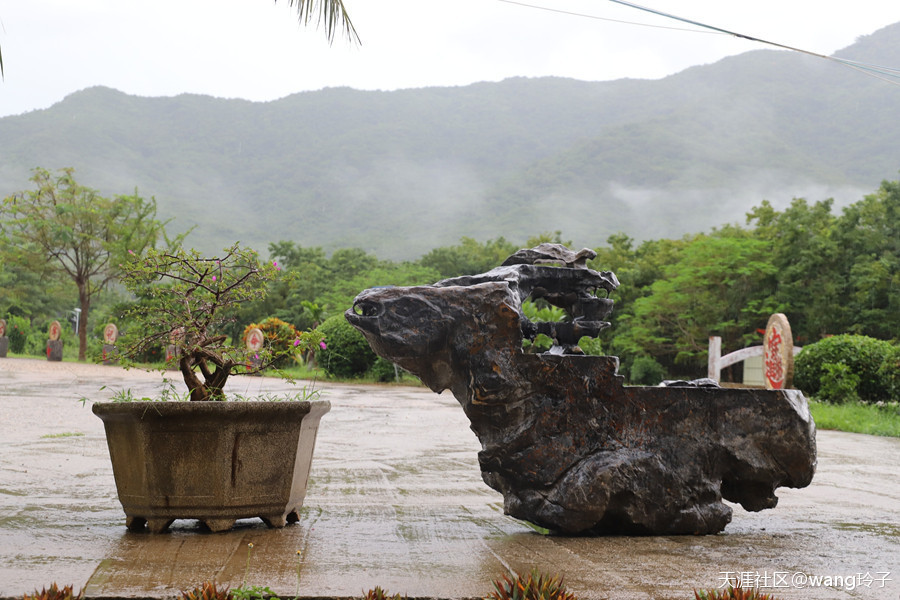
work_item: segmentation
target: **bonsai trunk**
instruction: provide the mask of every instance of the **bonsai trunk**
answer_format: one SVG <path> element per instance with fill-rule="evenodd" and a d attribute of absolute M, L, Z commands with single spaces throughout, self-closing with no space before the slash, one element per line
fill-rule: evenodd
<path fill-rule="evenodd" d="M 207 357 L 203 355 L 198 356 L 194 353 L 184 352 L 179 362 L 179 367 L 186 385 L 190 391 L 190 401 L 221 401 L 225 399 L 223 389 L 234 363 L 230 360 L 216 361 L 214 370 L 210 371 L 207 362 Z M 203 381 L 193 369 L 196 364 L 203 376 Z"/>

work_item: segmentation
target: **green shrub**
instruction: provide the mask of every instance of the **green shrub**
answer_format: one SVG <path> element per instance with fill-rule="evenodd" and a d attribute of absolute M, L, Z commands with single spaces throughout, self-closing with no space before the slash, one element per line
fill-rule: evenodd
<path fill-rule="evenodd" d="M 900 401 L 900 346 L 894 344 L 886 354 L 884 359 L 878 371 L 878 375 L 882 382 L 888 390 L 889 398 L 894 401 Z"/>
<path fill-rule="evenodd" d="M 578 345 L 586 355 L 600 356 L 604 356 L 605 354 L 602 347 L 601 339 L 585 336 L 579 339 Z"/>
<path fill-rule="evenodd" d="M 534 340 L 523 339 L 522 346 L 523 344 L 523 350 L 528 353 L 541 353 L 549 351 L 553 345 L 553 340 L 545 334 L 541 333 L 536 335 Z"/>
<path fill-rule="evenodd" d="M 656 385 L 665 379 L 667 373 L 664 367 L 652 357 L 648 356 L 640 356 L 635 358 L 631 366 L 629 379 L 632 384 L 639 385 Z"/>
<path fill-rule="evenodd" d="M 859 402 L 858 390 L 860 385 L 860 378 L 858 374 L 854 373 L 848 365 L 841 363 L 825 363 L 823 366 L 824 372 L 820 381 L 820 386 L 816 396 L 820 400 L 833 403 L 854 402 Z"/>
<path fill-rule="evenodd" d="M 527 300 L 522 303 L 521 308 L 522 314 L 528 319 L 533 322 L 562 322 L 568 320 L 568 315 L 564 309 L 549 304 L 543 300 L 535 301 Z"/>
<path fill-rule="evenodd" d="M 33 328 L 29 333 L 26 339 L 23 349 L 23 353 L 30 356 L 46 356 L 47 343 L 49 338 L 47 332 L 42 329 Z"/>
<path fill-rule="evenodd" d="M 836 335 L 805 346 L 796 359 L 794 385 L 811 396 L 824 398 L 823 393 L 833 402 L 858 399 L 863 402 L 869 403 L 889 399 L 891 393 L 889 381 L 885 380 L 882 365 L 891 353 L 893 346 L 890 342 L 859 335 Z M 849 392 L 851 384 L 855 385 L 855 394 L 840 396 Z"/>
<path fill-rule="evenodd" d="M 319 327 L 317 331 L 324 335 L 325 348 L 317 351 L 317 361 L 328 376 L 347 378 L 363 376 L 373 365 L 377 357 L 362 334 L 345 319 L 343 315 L 336 315 L 325 320 Z"/>
<path fill-rule="evenodd" d="M 7 335 L 9 339 L 9 351 L 16 354 L 20 354 L 24 351 L 28 335 L 32 332 L 30 322 L 26 318 L 19 316 L 11 316 L 7 321 Z"/>
<path fill-rule="evenodd" d="M 371 368 L 368 370 L 368 375 L 375 380 L 381 382 L 386 382 L 395 381 L 397 373 L 392 362 L 381 357 L 377 357 Z"/>
<path fill-rule="evenodd" d="M 294 363 L 296 358 L 293 353 L 294 343 L 300 335 L 298 331 L 293 325 L 275 317 L 270 317 L 258 323 L 252 323 L 246 326 L 242 335 L 242 344 L 246 344 L 247 336 L 251 329 L 258 328 L 264 335 L 266 345 L 273 353 L 279 355 L 278 359 L 273 362 L 273 366 L 277 368 L 284 368 Z"/>

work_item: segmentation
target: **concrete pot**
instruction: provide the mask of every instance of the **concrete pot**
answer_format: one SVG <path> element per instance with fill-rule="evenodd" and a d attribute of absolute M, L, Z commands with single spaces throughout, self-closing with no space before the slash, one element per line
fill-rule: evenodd
<path fill-rule="evenodd" d="M 328 401 L 285 402 L 151 402 L 95 403 L 92 411 L 103 420 L 119 498 L 126 515 L 126 525 L 131 530 L 142 530 L 145 524 L 152 533 L 164 532 L 175 519 L 199 519 L 213 531 L 229 530 L 238 518 L 259 517 L 271 527 L 281 527 L 297 520 L 305 495 L 319 420 L 331 408 Z"/>

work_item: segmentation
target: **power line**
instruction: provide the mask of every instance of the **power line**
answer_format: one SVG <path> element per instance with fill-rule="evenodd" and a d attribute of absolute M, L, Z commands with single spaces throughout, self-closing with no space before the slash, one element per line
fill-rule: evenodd
<path fill-rule="evenodd" d="M 581 17 L 632 25 L 651 27 L 697 33 L 711 33 L 728 35 L 750 41 L 759 43 L 832 61 L 865 74 L 895 85 L 900 85 L 900 69 L 860 62 L 819 53 L 767 40 L 711 25 L 647 7 L 624 0 L 608 0 L 611 2 L 659 16 L 695 26 L 708 31 L 674 27 L 668 27 L 601 17 L 594 15 L 579 13 L 546 7 L 513 0 L 498 0 L 498 1 L 525 7 Z"/>
<path fill-rule="evenodd" d="M 497 0 L 497 1 L 529 8 L 573 16 L 616 23 L 646 27 L 695 33 L 714 34 L 719 32 L 701 30 L 659 25 L 602 17 L 595 15 L 570 11 L 537 5 L 514 0 Z"/>
<path fill-rule="evenodd" d="M 895 84 L 900 84 L 900 81 L 891 81 L 888 77 L 900 77 L 900 69 L 886 67 L 853 61 L 810 51 L 763 39 L 691 20 L 643 6 L 624 0 L 608 0 L 615 3 L 704 28 L 717 32 L 760 43 L 836 62 L 864 73 Z"/>

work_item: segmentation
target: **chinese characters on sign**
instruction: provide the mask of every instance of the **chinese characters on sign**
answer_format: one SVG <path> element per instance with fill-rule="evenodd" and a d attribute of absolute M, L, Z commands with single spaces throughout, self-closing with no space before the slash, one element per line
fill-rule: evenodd
<path fill-rule="evenodd" d="M 771 316 L 767 325 L 763 345 L 763 364 L 765 381 L 767 389 L 785 389 L 791 387 L 793 376 L 793 340 L 789 322 L 784 314 L 778 313 Z"/>
<path fill-rule="evenodd" d="M 104 329 L 104 343 L 109 345 L 113 345 L 116 343 L 118 335 L 118 330 L 116 325 L 112 323 L 108 323 Z"/>
<path fill-rule="evenodd" d="M 253 328 L 248 333 L 246 339 L 246 344 L 249 351 L 257 352 L 263 348 L 264 339 L 264 335 L 261 330 L 257 328 Z"/>
<path fill-rule="evenodd" d="M 53 321 L 50 325 L 48 334 L 49 340 L 54 341 L 59 340 L 61 331 L 61 326 L 59 321 Z"/>

